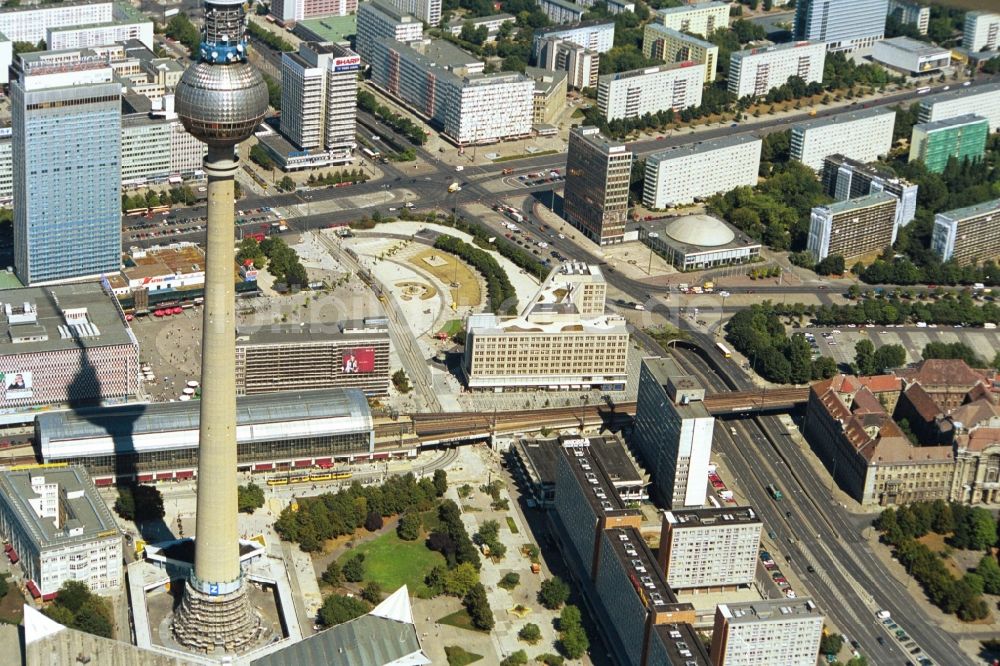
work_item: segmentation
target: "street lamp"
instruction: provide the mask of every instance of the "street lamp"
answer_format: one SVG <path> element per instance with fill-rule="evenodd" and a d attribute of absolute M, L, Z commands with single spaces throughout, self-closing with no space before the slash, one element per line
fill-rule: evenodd
<path fill-rule="evenodd" d="M 660 235 L 656 232 L 648 232 L 647 236 L 650 253 L 649 254 L 649 258 L 647 270 L 647 275 L 651 275 L 651 264 L 654 251 L 653 250 L 653 243 Z"/>

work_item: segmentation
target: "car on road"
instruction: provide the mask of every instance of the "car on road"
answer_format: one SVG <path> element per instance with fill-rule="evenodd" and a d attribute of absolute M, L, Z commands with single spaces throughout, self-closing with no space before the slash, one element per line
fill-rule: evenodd
<path fill-rule="evenodd" d="M 811 574 L 815 573 L 815 569 L 813 566 L 809 565 L 807 567 L 807 572 Z"/>

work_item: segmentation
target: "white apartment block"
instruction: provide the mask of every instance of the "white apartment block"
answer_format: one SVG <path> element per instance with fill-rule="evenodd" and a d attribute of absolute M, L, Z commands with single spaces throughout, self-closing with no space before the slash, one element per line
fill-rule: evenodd
<path fill-rule="evenodd" d="M 971 52 L 976 52 L 985 50 L 990 51 L 1000 49 L 1000 13 L 993 13 L 978 11 L 966 12 L 963 34 L 962 47 Z"/>
<path fill-rule="evenodd" d="M 811 598 L 767 600 L 717 605 L 711 648 L 711 662 L 713 666 L 816 666 L 824 618 Z"/>
<path fill-rule="evenodd" d="M 701 105 L 706 65 L 688 62 L 665 65 L 601 76 L 598 83 L 598 106 L 601 112 L 609 121 L 620 118 L 640 117 L 648 113 L 655 113 L 669 109 L 676 111 Z"/>
<path fill-rule="evenodd" d="M 413 15 L 397 10 L 390 0 L 374 0 L 360 4 L 357 15 L 356 34 L 356 51 L 366 63 L 372 63 L 374 46 L 378 40 L 386 38 L 405 43 L 423 38 L 423 23 Z"/>
<path fill-rule="evenodd" d="M 308 19 L 332 16 L 345 16 L 355 14 L 358 8 L 358 0 L 273 0 L 270 4 L 270 14 L 284 23 L 294 22 Z"/>
<path fill-rule="evenodd" d="M 30 5 L 0 9 L 0 33 L 13 42 L 27 42 L 34 44 L 46 38 L 48 28 L 108 24 L 115 19 L 114 2 L 93 2 L 77 1 L 40 6 Z"/>
<path fill-rule="evenodd" d="M 11 546 L 23 568 L 29 591 L 49 599 L 66 580 L 82 581 L 96 594 L 113 594 L 119 590 L 122 582 L 122 537 L 110 512 L 83 468 L 76 465 L 58 469 L 34 469 L 0 472 L 0 534 Z"/>
<path fill-rule="evenodd" d="M 888 7 L 888 15 L 896 17 L 902 24 L 915 26 L 920 34 L 926 35 L 928 29 L 930 17 L 930 5 L 921 4 L 915 0 L 889 0 Z"/>
<path fill-rule="evenodd" d="M 483 75 L 484 63 L 445 41 L 427 40 L 405 44 L 384 37 L 373 44 L 372 81 L 379 87 L 403 102 L 420 115 L 436 123 L 453 142 L 464 145 L 495 142 L 505 139 L 526 136 L 530 133 L 533 114 L 534 81 L 522 74 L 509 72 Z"/>
<path fill-rule="evenodd" d="M 460 36 L 465 24 L 470 22 L 473 28 L 485 27 L 488 33 L 487 42 L 495 41 L 498 34 L 502 26 L 509 23 L 514 24 L 517 18 L 509 14 L 501 13 L 495 15 L 466 19 L 462 18 L 454 19 L 447 24 L 447 30 L 454 36 Z"/>
<path fill-rule="evenodd" d="M 718 58 L 718 46 L 707 41 L 675 30 L 656 23 L 648 23 L 645 28 L 642 47 L 644 56 L 666 62 L 675 62 L 692 61 L 705 65 L 705 82 L 709 83 L 715 80 Z"/>
<path fill-rule="evenodd" d="M 1000 131 L 1000 82 L 992 82 L 981 85 L 955 90 L 926 97 L 921 102 L 918 119 L 920 123 L 934 122 L 968 114 L 977 115 L 988 119 L 991 133 Z"/>
<path fill-rule="evenodd" d="M 282 57 L 282 93 L 280 130 L 297 148 L 307 150 L 319 149 L 337 153 L 336 160 L 350 153 L 355 148 L 357 73 L 360 69 L 360 57 L 348 48 L 335 44 L 321 44 L 313 42 L 301 42 L 298 53 L 285 53 Z"/>
<path fill-rule="evenodd" d="M 569 0 L 536 0 L 539 7 L 553 23 L 558 24 L 573 23 L 577 23 L 581 21 L 583 16 L 588 10 L 585 6 L 577 4 Z"/>
<path fill-rule="evenodd" d="M 518 316 L 504 318 L 494 314 L 476 314 L 468 316 L 465 352 L 463 367 L 469 389 L 498 391 L 546 388 L 551 390 L 606 387 L 610 390 L 625 390 L 629 335 L 623 317 L 605 314 L 606 283 L 598 266 L 568 262 L 559 265 L 553 270 Z"/>
<path fill-rule="evenodd" d="M 797 76 L 809 83 L 822 81 L 824 70 L 826 46 L 823 42 L 801 41 L 739 51 L 731 54 L 728 78 L 728 90 L 738 98 L 750 96 L 757 97 L 765 95 L 773 88 L 786 84 L 790 77 Z"/>
<path fill-rule="evenodd" d="M 607 53 L 614 45 L 615 23 L 603 21 L 588 21 L 577 25 L 561 26 L 554 26 L 540 29 L 535 31 L 533 36 L 532 55 L 533 59 L 538 62 L 544 40 L 554 37 L 573 43 L 599 53 Z"/>
<path fill-rule="evenodd" d="M 678 31 L 692 33 L 707 38 L 716 30 L 728 28 L 730 7 L 728 2 L 710 1 L 657 10 L 657 15 L 654 19 L 655 22 Z"/>
<path fill-rule="evenodd" d="M 757 184 L 762 144 L 761 138 L 747 134 L 739 134 L 715 140 L 697 142 L 671 148 L 651 154 L 646 159 L 643 193 L 643 203 L 646 207 L 660 209 L 693 202 L 697 199 L 728 191 L 740 186 L 753 186 Z"/>
<path fill-rule="evenodd" d="M 170 124 L 171 128 L 170 139 L 170 169 L 171 177 L 178 176 L 184 178 L 201 177 L 204 157 L 207 153 L 207 145 L 197 139 L 187 131 L 179 120 L 172 120 Z"/>
<path fill-rule="evenodd" d="M 673 590 L 696 588 L 718 590 L 751 584 L 754 579 L 758 557 L 762 522 L 751 507 L 723 507 L 686 509 L 664 512 L 658 556 L 667 582 Z"/>
<path fill-rule="evenodd" d="M 437 27 L 441 21 L 442 7 L 442 0 L 391 0 L 392 4 L 401 12 L 412 15 L 432 27 Z"/>
<path fill-rule="evenodd" d="M 824 158 L 837 153 L 864 163 L 873 162 L 891 150 L 895 113 L 893 109 L 877 107 L 826 118 L 807 121 L 793 126 L 791 132 L 791 157 L 818 171 L 822 169 Z"/>
<path fill-rule="evenodd" d="M 171 127 L 169 122 L 142 115 L 136 117 L 125 116 L 122 120 L 122 134 L 121 145 L 122 155 L 121 166 L 123 187 L 142 185 L 149 183 L 166 181 L 170 175 L 171 160 L 170 149 Z"/>
<path fill-rule="evenodd" d="M 153 36 L 153 25 L 151 21 L 138 20 L 136 21 L 118 21 L 108 24 L 100 25 L 65 27 L 52 27 L 47 30 L 46 44 L 49 50 L 55 50 L 89 48 L 124 42 L 134 39 L 141 41 L 150 50 L 154 49 Z"/>
<path fill-rule="evenodd" d="M 548 36 L 539 42 L 539 51 L 537 63 L 540 68 L 552 71 L 564 71 L 568 73 L 567 86 L 579 89 L 597 86 L 599 77 L 599 68 L 600 56 L 597 52 L 556 36 Z"/>

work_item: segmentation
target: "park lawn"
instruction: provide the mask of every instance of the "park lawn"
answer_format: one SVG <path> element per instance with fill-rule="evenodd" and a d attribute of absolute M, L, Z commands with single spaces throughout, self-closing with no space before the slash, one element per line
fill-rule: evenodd
<path fill-rule="evenodd" d="M 465 666 L 483 659 L 482 655 L 469 652 L 459 646 L 446 646 L 445 650 L 448 661 L 448 666 Z"/>
<path fill-rule="evenodd" d="M 427 574 L 434 566 L 446 564 L 444 556 L 437 552 L 429 550 L 424 544 L 424 540 L 406 541 L 400 540 L 395 531 L 389 531 L 379 537 L 355 547 L 340 557 L 338 561 L 342 565 L 357 553 L 364 553 L 365 580 L 378 582 L 385 593 L 392 593 L 404 584 L 408 586 L 411 594 L 416 594 L 418 590 L 424 587 L 424 580 Z"/>
<path fill-rule="evenodd" d="M 462 330 L 463 326 L 462 320 L 458 319 L 454 319 L 446 322 L 440 330 L 449 336 L 453 336 Z"/>

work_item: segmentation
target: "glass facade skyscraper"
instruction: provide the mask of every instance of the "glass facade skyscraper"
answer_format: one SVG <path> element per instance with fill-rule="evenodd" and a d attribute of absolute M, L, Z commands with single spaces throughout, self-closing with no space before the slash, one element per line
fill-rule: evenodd
<path fill-rule="evenodd" d="M 107 59 L 85 49 L 24 54 L 18 60 L 10 87 L 12 117 L 15 271 L 22 283 L 32 285 L 86 278 L 119 271 L 121 263 L 121 84 L 114 81 Z"/>
<path fill-rule="evenodd" d="M 799 0 L 796 4 L 794 35 L 795 39 L 825 42 L 829 51 L 845 51 L 868 47 L 884 37 L 886 20 L 888 9 L 888 0 Z"/>

